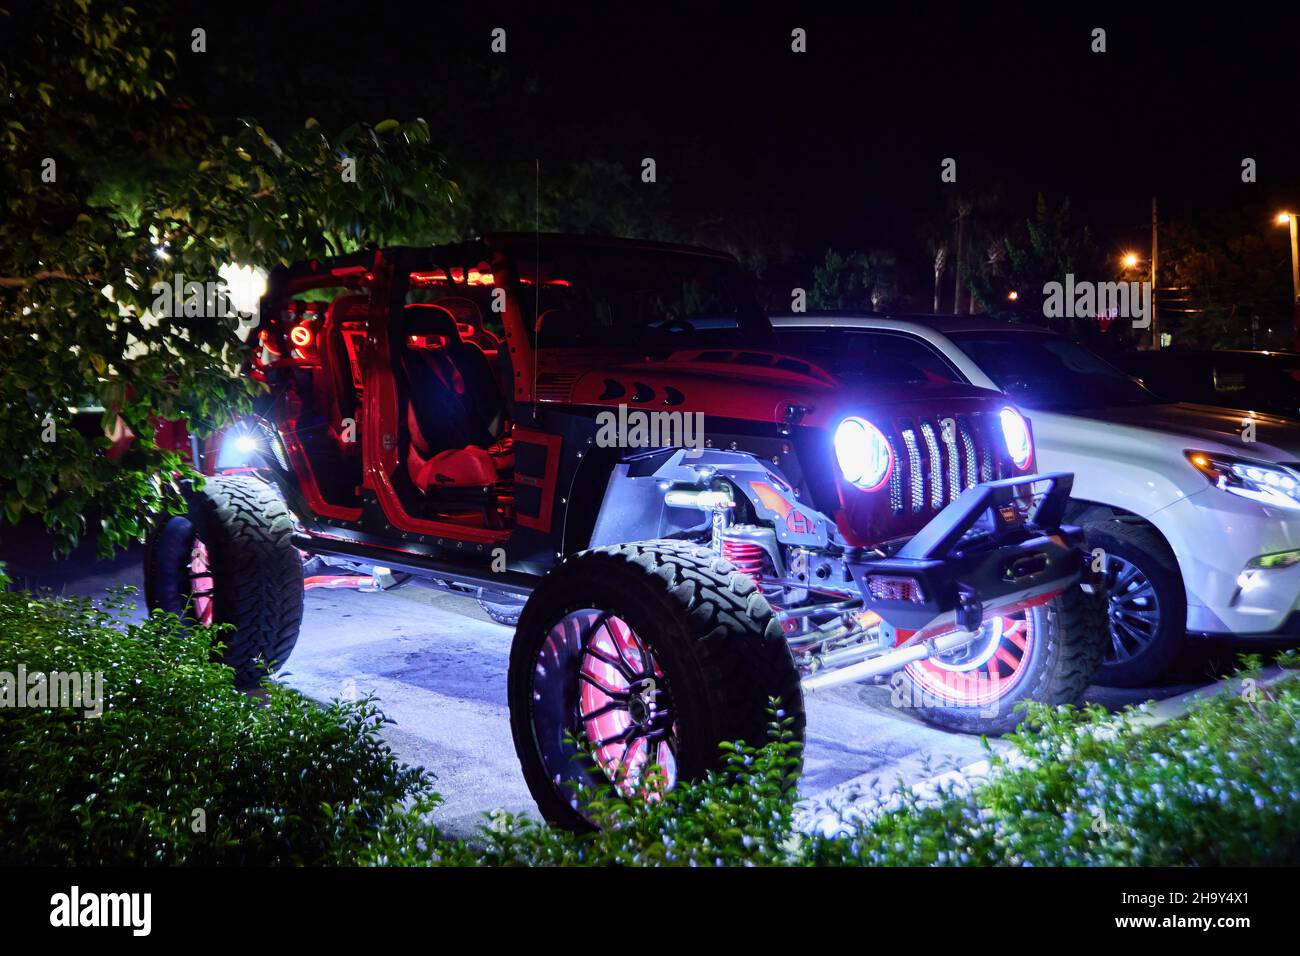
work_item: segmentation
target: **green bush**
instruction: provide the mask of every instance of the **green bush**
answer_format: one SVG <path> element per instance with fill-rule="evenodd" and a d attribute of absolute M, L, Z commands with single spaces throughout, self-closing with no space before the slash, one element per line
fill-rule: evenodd
<path fill-rule="evenodd" d="M 1123 865 L 1127 866 L 1280 864 L 1300 862 L 1300 682 L 1291 677 L 1271 687 L 1257 683 L 1258 672 L 1243 673 L 1241 691 L 1198 703 L 1186 717 L 1156 727 L 1141 721 L 1140 710 L 1112 716 L 1100 708 L 1032 708 L 1026 725 L 1010 739 L 1027 764 L 990 755 L 995 772 L 962 793 L 955 787 L 926 800 L 906 788 L 885 795 L 896 808 L 866 819 L 840 821 L 833 836 L 795 833 L 787 784 L 792 773 L 793 745 L 783 738 L 760 749 L 732 748 L 725 771 L 704 782 L 680 786 L 648 806 L 631 807 L 605 796 L 594 803 L 592 815 L 605 829 L 585 836 L 554 831 L 529 819 L 503 815 L 486 826 L 474 846 L 440 847 L 435 832 L 408 818 L 399 830 L 384 833 L 365 856 L 366 862 L 510 865 L 1009 865 L 1022 866 Z"/>
<path fill-rule="evenodd" d="M 571 865 L 1229 865 L 1300 863 L 1300 679 L 1260 684 L 1257 662 L 1247 667 L 1237 692 L 1200 702 L 1183 718 L 1154 727 L 1133 713 L 1037 708 L 1012 740 L 1024 763 L 991 757 L 997 772 L 964 791 L 923 799 L 903 788 L 892 794 L 896 809 L 840 825 L 839 836 L 803 836 L 795 830 L 792 791 L 799 755 L 780 710 L 774 710 L 771 742 L 761 747 L 729 746 L 723 770 L 701 782 L 683 784 L 649 802 L 628 803 L 605 790 L 581 794 L 599 831 L 582 835 L 556 831 L 528 817 L 494 814 L 471 841 L 448 840 L 430 820 L 438 801 L 427 773 L 400 763 L 378 736 L 382 718 L 371 701 L 318 705 L 287 689 L 270 685 L 260 697 L 236 692 L 230 670 L 211 661 L 206 636 L 162 615 L 135 624 L 123 599 L 97 609 L 82 599 L 39 599 L 23 592 L 0 592 L 0 672 L 103 671 L 106 708 L 99 718 L 51 707 L 0 708 L 0 864 L 168 864 Z"/>
<path fill-rule="evenodd" d="M 378 737 L 379 714 L 370 701 L 319 706 L 291 690 L 270 686 L 262 697 L 237 692 L 230 669 L 210 661 L 207 636 L 180 626 L 175 617 L 158 615 L 143 623 L 129 623 L 127 605 L 119 599 L 98 610 L 83 599 L 38 599 L 24 592 L 0 592 L 0 671 L 15 674 L 20 663 L 29 672 L 103 672 L 103 716 L 85 717 L 82 709 L 11 707 L 0 710 L 0 864 L 316 864 L 352 861 L 393 810 L 414 799 L 427 809 L 433 799 L 425 774 L 400 764 Z"/>

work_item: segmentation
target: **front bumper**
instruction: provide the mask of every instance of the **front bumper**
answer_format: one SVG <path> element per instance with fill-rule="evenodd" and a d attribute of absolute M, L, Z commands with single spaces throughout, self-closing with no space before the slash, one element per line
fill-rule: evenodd
<path fill-rule="evenodd" d="M 866 605 L 905 637 L 916 635 L 927 637 L 955 630 L 975 630 L 987 619 L 1045 602 L 1079 581 L 1089 570 L 1081 529 L 1060 524 L 1074 479 L 1068 472 L 1000 480 L 966 490 L 890 558 L 847 558 L 847 564 Z M 1046 490 L 1040 492 L 1033 486 L 1046 484 Z"/>
<path fill-rule="evenodd" d="M 1209 487 L 1147 516 L 1173 548 L 1187 592 L 1187 632 L 1238 638 L 1295 636 L 1300 615 L 1300 564 L 1264 570 L 1241 580 L 1253 558 L 1300 549 L 1300 512 L 1271 508 Z"/>

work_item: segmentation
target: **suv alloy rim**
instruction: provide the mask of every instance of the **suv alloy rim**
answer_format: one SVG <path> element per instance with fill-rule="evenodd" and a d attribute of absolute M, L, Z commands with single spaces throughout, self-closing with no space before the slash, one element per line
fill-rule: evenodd
<path fill-rule="evenodd" d="M 1105 579 L 1108 608 L 1108 626 L 1112 642 L 1106 652 L 1105 663 L 1112 664 L 1128 661 L 1145 651 L 1155 639 L 1160 621 L 1160 606 L 1153 584 L 1135 565 L 1114 554 L 1107 554 Z"/>
<path fill-rule="evenodd" d="M 649 647 L 622 618 L 593 608 L 571 612 L 551 628 L 538 654 L 533 691 L 535 700 L 576 687 L 575 700 L 564 708 L 571 716 L 568 732 L 584 741 L 601 773 L 624 795 L 670 788 L 676 781 L 676 732 L 671 695 L 663 671 Z M 543 760 L 552 779 L 562 785 L 566 768 L 572 766 L 570 751 L 554 746 L 554 733 L 538 733 Z M 658 767 L 652 788 L 645 786 L 647 769 Z"/>
<path fill-rule="evenodd" d="M 979 706 L 995 701 L 1011 692 L 1024 672 L 1035 635 L 1032 617 L 1024 611 L 1012 617 L 998 617 L 985 622 L 981 629 L 981 638 L 968 647 L 910 664 L 906 669 L 910 678 L 928 694 L 958 706 Z"/>

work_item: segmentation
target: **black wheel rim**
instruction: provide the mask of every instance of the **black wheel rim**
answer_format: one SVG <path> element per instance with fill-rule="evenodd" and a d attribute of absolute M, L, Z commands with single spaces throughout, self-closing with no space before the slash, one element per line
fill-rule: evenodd
<path fill-rule="evenodd" d="M 569 613 L 550 629 L 535 662 L 532 693 L 534 734 L 548 777 L 576 809 L 580 809 L 572 783 L 576 781 L 591 786 L 606 780 L 625 796 L 639 795 L 652 798 L 654 793 L 671 787 L 676 782 L 678 745 L 675 712 L 668 682 L 650 646 L 621 617 L 594 609 L 582 609 Z M 653 779 L 646 771 L 655 768 Z"/>
<path fill-rule="evenodd" d="M 1106 664 L 1120 664 L 1130 661 L 1147 650 L 1156 639 L 1160 623 L 1160 605 L 1154 586 L 1147 576 L 1135 565 L 1121 557 L 1112 554 L 1107 556 L 1105 585 L 1108 605 L 1108 625 L 1111 640 L 1104 659 Z"/>

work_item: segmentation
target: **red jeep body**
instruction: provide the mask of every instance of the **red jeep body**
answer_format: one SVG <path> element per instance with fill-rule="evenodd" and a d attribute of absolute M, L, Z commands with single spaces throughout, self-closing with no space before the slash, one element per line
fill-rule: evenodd
<path fill-rule="evenodd" d="M 380 582 L 409 578 L 477 597 L 496 621 L 518 625 L 511 654 L 509 697 L 517 751 L 535 797 L 549 820 L 584 825 L 567 783 L 606 779 L 629 791 L 651 766 L 693 777 L 717 765 L 718 744 L 765 734 L 770 700 L 780 700 L 796 734 L 803 733 L 802 692 L 898 672 L 917 689 L 921 717 L 957 729 L 995 732 L 1015 726 L 1018 699 L 1077 700 L 1100 657 L 1100 636 L 1082 602 L 1080 533 L 1060 526 L 1071 476 L 1035 476 L 1028 425 L 1000 394 L 950 382 L 923 364 L 878 355 L 852 383 L 781 350 L 739 264 L 723 254 L 651 243 L 558 236 L 498 235 L 454 246 L 389 248 L 279 269 L 271 275 L 247 369 L 269 387 L 255 414 L 206 445 L 200 466 L 215 478 L 194 495 L 190 516 L 165 524 L 145 565 L 151 605 L 182 611 L 197 600 L 200 620 L 233 623 L 236 672 L 248 679 L 284 660 L 296 640 L 302 612 L 301 553 Z"/>

